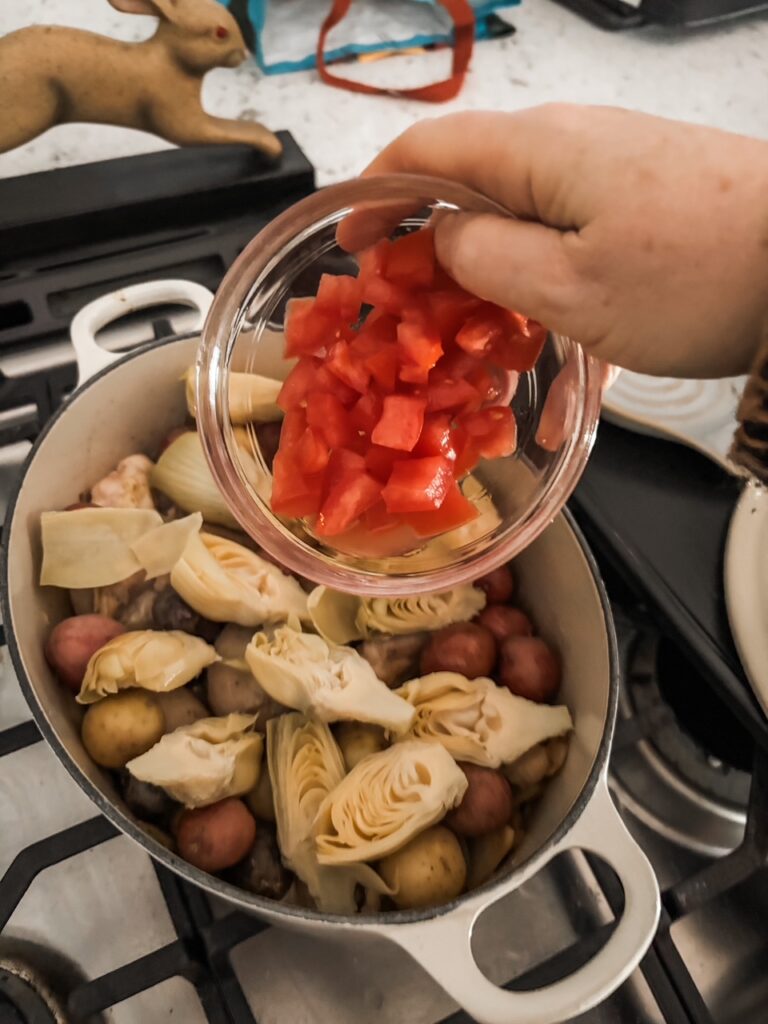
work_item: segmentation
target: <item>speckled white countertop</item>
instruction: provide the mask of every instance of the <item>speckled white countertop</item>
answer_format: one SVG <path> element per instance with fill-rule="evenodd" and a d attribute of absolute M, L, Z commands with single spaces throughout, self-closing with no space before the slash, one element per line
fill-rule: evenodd
<path fill-rule="evenodd" d="M 515 37 L 478 44 L 465 88 L 455 101 L 439 106 L 358 95 L 325 87 L 313 72 L 263 77 L 251 63 L 235 71 L 213 71 L 205 81 L 204 104 L 211 113 L 262 120 L 272 128 L 290 130 L 315 166 L 319 185 L 354 175 L 387 141 L 415 120 L 455 109 L 482 108 L 514 109 L 556 99 L 621 105 L 768 138 L 768 16 L 739 21 L 705 30 L 674 32 L 651 29 L 616 34 L 602 31 L 549 0 L 524 0 L 523 6 L 510 9 L 507 17 L 518 28 Z M 152 136 L 131 130 L 87 125 L 59 126 L 31 143 L 0 156 L 0 178 L 110 157 L 147 152 L 167 145 Z M 104 0 L 29 0 L 0 6 L 0 35 L 31 23 L 57 23 L 87 28 L 125 39 L 142 39 L 153 31 L 152 19 L 119 14 Z M 448 58 L 445 52 L 415 57 L 398 57 L 364 69 L 398 84 L 417 84 L 444 76 Z"/>

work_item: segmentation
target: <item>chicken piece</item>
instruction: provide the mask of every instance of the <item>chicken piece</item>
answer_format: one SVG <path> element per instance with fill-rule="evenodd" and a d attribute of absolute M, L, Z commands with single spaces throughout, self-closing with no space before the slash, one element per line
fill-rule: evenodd
<path fill-rule="evenodd" d="M 153 467 L 152 461 L 144 454 L 134 454 L 123 459 L 114 470 L 93 486 L 91 493 L 92 502 L 103 507 L 120 508 L 140 508 L 151 509 L 155 508 L 150 489 L 149 474 Z"/>

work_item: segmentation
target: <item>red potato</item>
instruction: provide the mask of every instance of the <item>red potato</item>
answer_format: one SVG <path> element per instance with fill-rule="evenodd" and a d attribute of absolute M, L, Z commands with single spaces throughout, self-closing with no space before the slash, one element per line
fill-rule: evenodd
<path fill-rule="evenodd" d="M 60 680 L 74 692 L 79 691 L 88 663 L 93 654 L 115 637 L 125 632 L 125 627 L 115 620 L 103 615 L 95 614 L 84 614 L 65 619 L 56 625 L 49 636 L 45 646 L 45 658 Z"/>
<path fill-rule="evenodd" d="M 527 615 L 519 609 L 508 605 L 489 604 L 477 617 L 475 621 L 483 626 L 491 632 L 499 643 L 511 636 L 531 636 L 534 632 L 533 625 Z"/>
<path fill-rule="evenodd" d="M 71 511 L 89 508 L 95 508 L 100 507 L 93 503 L 89 502 L 78 501 L 67 506 L 63 511 Z"/>
<path fill-rule="evenodd" d="M 211 873 L 218 872 L 235 865 L 246 856 L 255 841 L 257 829 L 255 819 L 240 799 L 230 797 L 208 806 L 183 811 L 176 822 L 176 839 L 180 855 L 194 866 Z"/>
<path fill-rule="evenodd" d="M 559 658 L 541 638 L 526 636 L 510 636 L 501 644 L 498 681 L 516 695 L 538 702 L 546 702 L 554 698 L 559 688 L 561 680 L 561 666 Z"/>
<path fill-rule="evenodd" d="M 445 817 L 445 824 L 458 834 L 467 837 L 479 837 L 494 831 L 509 823 L 514 812 L 514 802 L 510 783 L 499 771 L 467 763 L 459 763 L 467 778 L 468 787 L 460 804 Z"/>
<path fill-rule="evenodd" d="M 475 581 L 474 585 L 485 592 L 489 604 L 503 604 L 511 599 L 514 589 L 514 582 L 512 572 L 509 565 L 503 565 Z"/>
<path fill-rule="evenodd" d="M 490 631 L 477 623 L 468 622 L 449 625 L 433 633 L 420 657 L 420 670 L 423 675 L 440 671 L 447 671 L 459 673 L 471 679 L 490 675 L 496 662 L 497 650 L 495 639 Z"/>

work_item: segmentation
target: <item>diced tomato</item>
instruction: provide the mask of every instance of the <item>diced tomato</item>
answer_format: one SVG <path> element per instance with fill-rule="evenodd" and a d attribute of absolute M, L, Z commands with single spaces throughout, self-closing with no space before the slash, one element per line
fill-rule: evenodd
<path fill-rule="evenodd" d="M 329 448 L 321 434 L 308 426 L 297 444 L 296 451 L 296 462 L 301 473 L 308 474 L 320 473 L 327 467 L 330 453 Z"/>
<path fill-rule="evenodd" d="M 306 405 L 306 417 L 308 425 L 322 435 L 329 447 L 335 448 L 343 447 L 351 443 L 354 437 L 354 430 L 348 411 L 335 395 L 327 392 L 313 392 L 307 396 Z"/>
<path fill-rule="evenodd" d="M 350 420 L 355 429 L 369 435 L 377 424 L 382 414 L 382 400 L 376 393 L 370 392 L 368 394 L 362 395 L 356 404 L 350 411 Z"/>
<path fill-rule="evenodd" d="M 324 391 L 335 395 L 344 405 L 348 406 L 356 402 L 359 396 L 359 392 L 352 388 L 341 380 L 338 376 L 330 371 L 327 366 L 322 365 L 316 370 L 312 390 Z"/>
<path fill-rule="evenodd" d="M 338 448 L 332 451 L 325 477 L 324 490 L 326 494 L 333 488 L 347 478 L 364 473 L 366 469 L 364 456 L 347 448 Z"/>
<path fill-rule="evenodd" d="M 477 407 L 478 399 L 478 393 L 466 379 L 446 379 L 434 383 L 430 380 L 427 392 L 427 407 L 430 412 L 435 412 L 449 409 L 458 410 L 469 405 Z"/>
<path fill-rule="evenodd" d="M 347 275 L 341 275 L 323 274 L 320 280 L 316 299 L 317 309 L 332 315 L 337 315 L 345 324 L 353 324 L 357 322 L 360 316 L 362 300 L 362 286 L 357 278 Z"/>
<path fill-rule="evenodd" d="M 374 444 L 381 445 L 403 451 L 411 451 L 417 442 L 422 430 L 426 401 L 420 397 L 404 395 L 389 395 L 384 398 L 382 415 L 372 432 L 371 439 Z"/>
<path fill-rule="evenodd" d="M 397 328 L 399 321 L 398 317 L 375 308 L 368 315 L 357 336 L 357 342 L 365 345 L 370 343 L 369 352 L 377 351 L 382 345 L 389 344 L 395 345 L 397 338 Z"/>
<path fill-rule="evenodd" d="M 504 316 L 508 330 L 504 337 L 495 341 L 491 346 L 490 359 L 499 366 L 505 369 L 520 372 L 526 372 L 533 369 L 547 338 L 547 330 L 540 323 L 515 312 L 504 310 Z"/>
<path fill-rule="evenodd" d="M 512 410 L 507 406 L 495 406 L 464 415 L 460 418 L 460 424 L 481 456 L 485 458 L 494 458 L 509 455 L 515 451 L 517 443 L 517 425 Z"/>
<path fill-rule="evenodd" d="M 365 454 L 365 463 L 366 467 L 371 474 L 383 482 L 387 482 L 395 462 L 402 460 L 402 453 L 394 449 L 376 445 L 372 445 Z"/>
<path fill-rule="evenodd" d="M 407 363 L 400 366 L 398 372 L 398 376 L 401 381 L 408 384 L 423 385 L 427 383 L 429 378 L 429 370 L 426 368 Z"/>
<path fill-rule="evenodd" d="M 455 339 L 458 346 L 470 355 L 480 358 L 488 355 L 492 345 L 504 339 L 507 333 L 507 326 L 505 322 L 503 310 L 487 302 L 476 312 L 469 317 L 457 333 Z"/>
<path fill-rule="evenodd" d="M 428 511 L 440 508 L 453 481 L 453 463 L 442 455 L 396 461 L 382 494 L 387 510 L 391 513 L 404 513 Z"/>
<path fill-rule="evenodd" d="M 458 380 L 468 377 L 478 367 L 478 360 L 457 347 L 453 347 L 448 350 L 434 370 L 432 378 L 434 382 L 447 379 Z"/>
<path fill-rule="evenodd" d="M 419 536 L 426 537 L 435 536 L 464 525 L 478 516 L 478 509 L 472 502 L 463 495 L 458 485 L 454 482 L 449 488 L 439 509 L 428 511 L 411 513 L 404 515 L 404 519 L 415 531 Z"/>
<path fill-rule="evenodd" d="M 480 405 L 496 402 L 502 396 L 502 387 L 499 380 L 500 371 L 496 370 L 493 374 L 484 364 L 476 366 L 468 373 L 466 378 L 478 392 Z"/>
<path fill-rule="evenodd" d="M 435 323 L 444 344 L 452 343 L 456 338 L 456 334 L 470 316 L 482 304 L 480 300 L 456 286 L 454 289 L 433 292 L 427 295 L 427 300 Z"/>
<path fill-rule="evenodd" d="M 435 269 L 434 234 L 433 229 L 423 228 L 400 237 L 393 242 L 386 253 L 383 274 L 392 282 L 407 288 L 428 287 L 433 283 Z"/>
<path fill-rule="evenodd" d="M 285 354 L 289 357 L 321 353 L 336 340 L 340 324 L 337 315 L 330 315 L 317 307 L 316 300 L 309 298 L 298 298 L 288 301 L 285 318 Z"/>
<path fill-rule="evenodd" d="M 365 513 L 363 519 L 366 531 L 373 533 L 378 533 L 392 530 L 399 527 L 401 523 L 401 519 L 390 514 L 387 510 L 383 500 L 379 499 L 376 503 L 369 508 Z"/>
<path fill-rule="evenodd" d="M 359 276 L 358 280 L 375 276 L 382 276 L 386 263 L 387 255 L 391 245 L 388 239 L 383 239 L 372 246 L 360 253 L 358 257 L 359 271 Z"/>
<path fill-rule="evenodd" d="M 285 450 L 294 448 L 300 441 L 307 427 L 307 417 L 304 409 L 300 407 L 295 407 L 287 412 L 284 417 L 281 428 L 280 439 L 280 447 Z"/>
<path fill-rule="evenodd" d="M 364 512 L 378 501 L 382 492 L 382 483 L 363 471 L 357 474 L 347 474 L 339 482 L 329 489 L 317 519 L 314 529 L 317 536 L 332 536 L 340 534 L 350 527 Z"/>
<path fill-rule="evenodd" d="M 442 455 L 451 460 L 456 460 L 456 441 L 452 427 L 451 415 L 444 413 L 429 414 L 425 417 L 423 429 L 418 441 L 413 450 L 416 455 Z"/>
<path fill-rule="evenodd" d="M 365 394 L 370 378 L 370 373 L 360 361 L 354 358 L 346 341 L 338 341 L 332 347 L 325 364 L 328 369 L 345 384 L 361 394 Z"/>
<path fill-rule="evenodd" d="M 401 322 L 397 329 L 398 347 L 406 363 L 413 364 L 422 371 L 428 371 L 434 367 L 443 353 L 442 345 L 439 334 L 434 325 L 422 320 L 421 322 Z M 405 379 L 401 373 L 401 379 Z"/>
<path fill-rule="evenodd" d="M 396 383 L 399 361 L 396 345 L 383 345 L 380 349 L 366 359 L 364 364 L 377 384 L 386 392 L 390 392 L 394 390 Z"/>
<path fill-rule="evenodd" d="M 316 515 L 320 508 L 322 484 L 322 474 L 307 477 L 301 473 L 288 453 L 281 450 L 275 455 L 272 471 L 273 475 L 271 505 L 275 514 L 293 518 L 300 518 Z"/>
<path fill-rule="evenodd" d="M 299 405 L 304 401 L 320 367 L 319 360 L 308 358 L 298 359 L 283 383 L 277 398 L 277 405 L 285 412 Z"/>
<path fill-rule="evenodd" d="M 409 293 L 405 288 L 394 284 L 382 277 L 373 276 L 364 278 L 362 282 L 362 294 L 364 302 L 373 306 L 378 307 L 391 314 L 398 313 L 409 302 Z"/>
<path fill-rule="evenodd" d="M 455 478 L 460 480 L 474 469 L 481 457 L 474 438 L 470 437 L 460 426 L 455 432 L 455 436 L 457 447 L 457 455 L 454 466 Z"/>

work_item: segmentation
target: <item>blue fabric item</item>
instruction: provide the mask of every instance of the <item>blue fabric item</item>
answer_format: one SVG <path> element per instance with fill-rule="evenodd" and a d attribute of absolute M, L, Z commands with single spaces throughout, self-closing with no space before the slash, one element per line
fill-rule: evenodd
<path fill-rule="evenodd" d="M 283 0 L 248 0 L 222 0 L 241 21 L 245 14 L 255 34 L 255 59 L 265 74 L 278 74 L 315 68 L 316 64 L 314 49 L 320 24 L 330 6 L 329 0 L 313 0 L 313 7 L 317 14 L 317 25 L 306 26 L 306 18 L 297 19 L 302 23 L 301 41 L 296 41 L 295 52 L 285 55 L 291 47 L 285 44 L 285 34 L 291 30 L 291 17 L 296 5 Z M 358 23 L 351 33 L 359 37 L 326 50 L 326 60 L 331 61 L 386 50 L 416 48 L 438 43 L 450 43 L 452 32 L 446 29 L 448 18 L 442 7 L 434 0 L 409 0 L 414 7 L 414 20 L 419 22 L 421 29 L 410 35 L 404 15 L 409 4 L 397 3 L 397 17 L 393 19 L 391 34 L 396 37 L 381 39 L 381 26 L 377 25 L 377 41 L 367 42 L 359 23 L 365 19 L 364 5 L 376 5 L 379 23 L 391 0 L 354 0 L 348 19 L 357 14 Z M 482 39 L 488 36 L 490 15 L 500 8 L 516 6 L 521 0 L 470 0 L 476 11 L 477 22 L 476 37 Z M 415 11 L 416 4 L 432 8 L 427 19 L 424 11 Z M 343 22 L 333 34 L 344 35 Z"/>

